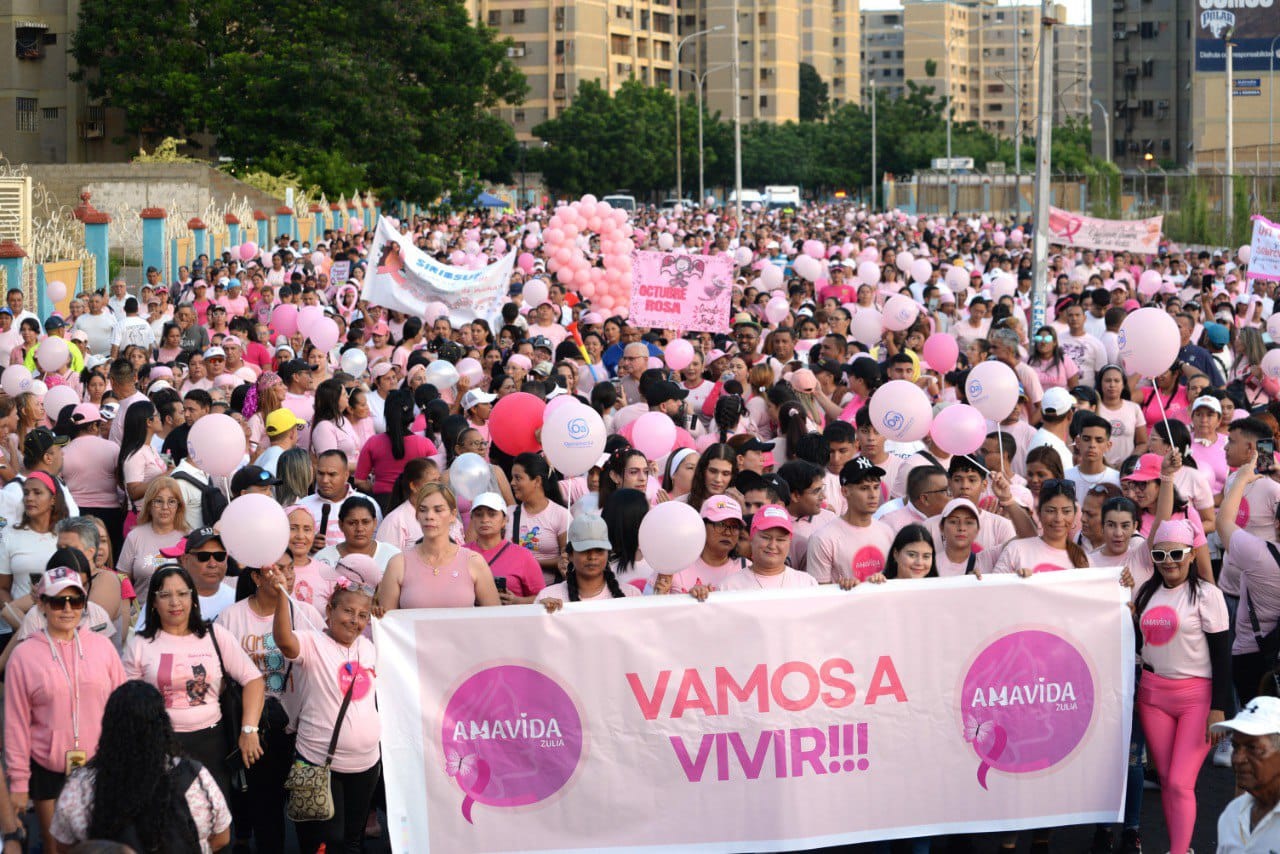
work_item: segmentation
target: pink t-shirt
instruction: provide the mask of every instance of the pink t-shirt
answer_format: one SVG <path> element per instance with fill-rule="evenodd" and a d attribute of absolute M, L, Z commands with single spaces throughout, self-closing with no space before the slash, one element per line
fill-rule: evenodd
<path fill-rule="evenodd" d="M 221 713 L 218 698 L 221 690 L 223 674 L 214 645 L 215 638 L 228 674 L 243 686 L 262 676 L 235 636 L 215 623 L 212 636 L 199 637 L 193 633 L 179 636 L 159 630 L 151 640 L 135 634 L 127 643 L 123 657 L 125 673 L 129 679 L 140 679 L 158 688 L 164 697 L 166 707 L 176 732 L 193 732 L 209 728 L 219 722 Z"/>
<path fill-rule="evenodd" d="M 1235 522 L 1237 527 L 1264 541 L 1275 539 L 1275 524 L 1277 504 L 1280 500 L 1280 485 L 1267 476 L 1246 486 Z M 1233 537 L 1232 546 L 1224 558 L 1219 584 L 1227 595 L 1239 596 L 1240 587 L 1241 563 L 1236 556 L 1235 541 Z M 1268 553 L 1264 567 L 1274 563 Z"/>
<path fill-rule="evenodd" d="M 355 476 L 357 480 L 366 480 L 373 474 L 373 494 L 389 494 L 392 490 L 395 482 L 409 460 L 419 457 L 428 457 L 436 454 L 436 447 L 430 440 L 422 436 L 410 435 L 405 437 L 404 446 L 404 455 L 399 460 L 394 457 L 390 438 L 385 434 L 379 434 L 371 438 L 360 450 Z"/>
<path fill-rule="evenodd" d="M 828 510 L 823 509 L 813 516 L 793 517 L 792 521 L 794 527 L 788 557 L 788 564 L 800 571 L 807 571 L 807 563 L 809 556 L 808 542 L 811 536 L 837 518 L 835 514 Z"/>
<path fill-rule="evenodd" d="M 1173 589 L 1158 586 L 1140 616 L 1139 623 L 1143 638 L 1142 659 L 1157 675 L 1170 679 L 1207 678 L 1213 676 L 1206 634 L 1228 631 L 1229 626 L 1228 610 L 1221 589 L 1208 584 L 1199 584 L 1194 602 L 1191 597 L 1191 584 L 1184 583 Z"/>
<path fill-rule="evenodd" d="M 955 563 L 949 559 L 941 541 L 935 541 L 935 561 L 937 570 L 940 577 L 948 577 L 964 575 L 969 572 L 969 557 Z M 973 572 L 980 574 L 990 573 L 998 550 L 989 550 L 975 544 L 970 553 L 973 560 Z"/>
<path fill-rule="evenodd" d="M 567 582 L 561 582 L 544 587 L 537 595 L 535 601 L 540 602 L 546 599 L 558 599 L 565 603 L 569 602 L 569 592 Z M 607 585 L 598 593 L 591 596 L 580 597 L 579 601 L 603 601 L 615 598 Z M 623 594 L 623 598 L 643 595 L 639 588 L 629 583 L 619 583 L 619 588 Z"/>
<path fill-rule="evenodd" d="M 532 513 L 526 508 L 521 508 L 519 532 L 513 531 L 513 526 L 515 519 L 515 506 L 508 507 L 506 533 L 508 537 L 530 551 L 539 564 L 557 560 L 560 553 L 559 536 L 566 533 L 572 517 L 568 509 L 554 502 L 548 502 L 547 506 L 539 513 Z"/>
<path fill-rule="evenodd" d="M 423 538 L 422 530 L 416 519 L 416 511 L 411 502 L 406 501 L 388 512 L 377 529 L 376 539 L 394 546 L 404 552 Z"/>
<path fill-rule="evenodd" d="M 1179 494 L 1198 510 L 1208 509 L 1214 507 L 1214 493 L 1211 486 L 1210 477 L 1198 469 L 1184 466 L 1175 471 L 1174 477 L 1174 485 Z"/>
<path fill-rule="evenodd" d="M 160 555 L 160 550 L 169 548 L 177 544 L 185 535 L 176 529 L 165 534 L 157 534 L 150 524 L 142 524 L 133 528 L 124 541 L 116 568 L 129 578 L 137 592 L 139 601 L 146 602 L 151 578 L 160 565 L 171 560 Z"/>
<path fill-rule="evenodd" d="M 1071 377 L 1079 375 L 1079 369 L 1074 361 L 1068 356 L 1064 355 L 1062 361 L 1055 366 L 1052 361 L 1043 363 L 1037 363 L 1031 366 L 1043 388 L 1059 387 L 1066 388 Z"/>
<path fill-rule="evenodd" d="M 289 663 L 275 643 L 273 631 L 273 615 L 263 616 L 254 611 L 249 600 L 245 599 L 235 603 L 222 611 L 216 621 L 217 625 L 224 628 L 239 641 L 239 646 L 250 658 L 263 677 L 267 694 L 280 699 L 291 720 L 296 718 L 298 707 L 298 675 L 296 667 L 291 669 Z M 318 611 L 306 602 L 291 603 L 294 631 L 321 630 L 324 624 Z"/>
<path fill-rule="evenodd" d="M 725 591 L 746 590 L 765 590 L 819 587 L 819 582 L 810 574 L 786 567 L 782 573 L 773 575 L 758 575 L 749 568 L 735 573 L 726 580 L 721 588 Z"/>
<path fill-rule="evenodd" d="M 1134 537 L 1128 550 L 1124 555 L 1117 556 L 1106 553 L 1104 548 L 1089 552 L 1090 565 L 1094 567 L 1119 567 L 1128 568 L 1133 579 L 1132 594 L 1134 598 L 1142 585 L 1154 575 L 1155 571 L 1147 541 L 1140 537 Z"/>
<path fill-rule="evenodd" d="M 298 601 L 312 606 L 319 611 L 323 611 L 329 600 L 336 578 L 334 570 L 326 563 L 312 558 L 307 564 L 294 566 L 294 578 L 293 595 Z M 308 626 L 304 623 L 301 628 L 310 628 L 318 631 L 324 628 L 323 622 Z"/>
<path fill-rule="evenodd" d="M 731 557 L 719 566 L 709 565 L 701 555 L 693 564 L 673 575 L 670 590 L 671 594 L 687 593 L 698 585 L 705 585 L 714 590 L 722 589 L 729 578 L 746 569 L 746 561 L 738 558 Z M 648 581 L 648 589 L 652 589 L 657 580 L 656 574 Z"/>
<path fill-rule="evenodd" d="M 115 476 L 115 466 L 119 453 L 119 446 L 98 436 L 86 435 L 78 438 L 67 445 L 64 451 L 62 477 L 78 506 L 82 508 L 115 508 L 121 506 Z"/>
<path fill-rule="evenodd" d="M 1249 604 L 1252 603 L 1259 625 L 1259 633 L 1264 637 L 1280 622 L 1280 568 L 1267 545 L 1267 541 L 1245 530 L 1239 530 L 1231 536 L 1228 552 L 1234 566 L 1244 568 L 1239 578 L 1240 600 L 1237 606 L 1237 628 L 1232 648 L 1233 655 L 1258 652 L 1258 644 L 1250 621 Z"/>
<path fill-rule="evenodd" d="M 350 420 L 344 419 L 341 427 L 332 421 L 327 420 L 316 424 L 311 432 L 310 449 L 317 456 L 327 451 L 336 449 L 342 451 L 349 460 L 357 458 L 362 444 Z"/>
<path fill-rule="evenodd" d="M 489 565 L 494 578 L 506 578 L 506 591 L 514 596 L 525 597 L 536 595 L 546 585 L 540 565 L 528 550 L 519 547 L 509 541 L 505 541 L 500 545 L 491 549 L 481 549 L 476 543 L 467 543 L 466 547 L 482 556 Z"/>
<path fill-rule="evenodd" d="M 1050 547 L 1040 537 L 1014 539 L 1006 545 L 991 569 L 992 573 L 1014 573 L 1021 569 L 1030 569 L 1036 573 L 1072 569 L 1074 567 L 1066 550 Z"/>
<path fill-rule="evenodd" d="M 836 517 L 812 534 L 808 541 L 808 560 L 805 570 L 821 583 L 829 583 L 851 577 L 861 581 L 884 570 L 896 532 L 882 521 L 872 520 L 867 527 L 858 527 L 850 524 L 842 518 Z"/>
<path fill-rule="evenodd" d="M 979 526 L 975 539 L 976 544 L 984 551 L 999 554 L 1006 544 L 1016 539 L 1017 535 L 1015 526 L 1009 519 L 979 508 Z M 936 549 L 942 547 L 941 517 L 934 516 L 922 523 L 930 532 Z"/>
<path fill-rule="evenodd" d="M 1164 413 L 1170 421 L 1177 420 L 1190 424 L 1190 402 L 1187 397 L 1185 386 L 1179 386 L 1172 398 L 1168 398 L 1163 392 L 1159 393 L 1159 399 L 1165 405 Z M 1147 388 L 1142 391 L 1142 399 L 1145 403 L 1142 408 L 1148 428 L 1152 428 L 1163 420 L 1156 393 L 1153 388 Z"/>
<path fill-rule="evenodd" d="M 333 770 L 343 773 L 359 773 L 372 767 L 379 759 L 380 720 L 375 704 L 376 650 L 369 639 L 360 635 L 350 647 L 342 646 L 325 632 L 300 631 L 296 633 L 300 646 L 293 678 L 301 671 L 301 704 L 297 720 L 297 752 L 312 764 L 323 764 L 343 697 L 354 681 L 351 700 L 341 729 L 332 765 Z"/>
<path fill-rule="evenodd" d="M 156 477 L 164 475 L 166 471 L 166 466 L 154 448 L 148 443 L 141 447 L 124 461 L 122 468 L 124 482 L 128 484 L 135 483 L 148 483 Z M 140 500 L 130 502 L 135 511 L 141 511 Z"/>
<path fill-rule="evenodd" d="M 1100 403 L 1098 413 L 1112 424 L 1112 447 L 1103 457 L 1109 467 L 1118 468 L 1133 452 L 1135 445 L 1135 436 L 1138 425 L 1145 425 L 1145 420 L 1141 408 L 1136 402 L 1121 400 L 1119 409 L 1113 410 Z"/>

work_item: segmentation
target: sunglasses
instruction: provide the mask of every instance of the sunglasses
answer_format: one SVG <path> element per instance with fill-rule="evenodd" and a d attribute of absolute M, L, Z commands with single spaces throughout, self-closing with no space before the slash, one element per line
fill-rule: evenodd
<path fill-rule="evenodd" d="M 1168 550 L 1156 549 L 1151 549 L 1151 555 L 1153 562 L 1158 563 L 1173 562 L 1175 563 L 1180 562 L 1190 553 L 1191 549 L 1186 547 Z"/>
<path fill-rule="evenodd" d="M 65 610 L 69 608 L 76 610 L 84 608 L 88 598 L 84 594 L 79 595 L 50 597 L 42 595 L 41 600 L 53 610 Z"/>
<path fill-rule="evenodd" d="M 200 562 L 207 562 L 211 561 L 222 562 L 226 560 L 227 556 L 227 551 L 197 551 L 189 553 L 195 557 Z"/>
<path fill-rule="evenodd" d="M 1076 495 L 1076 485 L 1074 481 L 1069 479 L 1047 479 L 1042 482 L 1040 493 L 1043 497 L 1047 491 L 1049 495 L 1066 495 L 1074 499 Z"/>
<path fill-rule="evenodd" d="M 1038 335 L 1034 336 L 1033 340 L 1038 343 L 1053 343 L 1055 339 L 1052 335 L 1043 334 L 1045 335 Z"/>

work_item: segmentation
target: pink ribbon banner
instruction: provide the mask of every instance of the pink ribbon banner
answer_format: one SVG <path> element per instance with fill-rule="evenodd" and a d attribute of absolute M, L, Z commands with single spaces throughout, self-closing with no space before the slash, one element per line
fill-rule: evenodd
<path fill-rule="evenodd" d="M 1256 214 L 1253 218 L 1253 228 L 1250 249 L 1250 256 L 1247 267 L 1247 278 L 1274 281 L 1280 281 L 1280 225 Z"/>
<path fill-rule="evenodd" d="M 639 326 L 687 331 L 724 332 L 729 326 L 733 278 L 733 264 L 731 256 L 723 253 L 715 256 L 683 254 L 653 251 L 634 251 L 632 255 L 632 285 L 629 320 Z"/>
<path fill-rule="evenodd" d="M 1152 255 L 1158 252 L 1162 228 L 1163 216 L 1134 220 L 1113 220 L 1090 217 L 1050 206 L 1049 229 L 1049 242 L 1085 248 L 1102 249 Z"/>
<path fill-rule="evenodd" d="M 995 576 L 893 581 L 845 592 L 834 587 L 713 594 L 702 604 L 687 596 L 652 596 L 568 605 L 555 615 L 534 606 L 393 611 L 375 624 L 390 838 L 395 852 L 632 850 L 769 851 L 950 834 L 1117 822 L 1122 818 L 1134 682 L 1134 629 L 1117 569 L 1083 569 L 1024 578 Z"/>

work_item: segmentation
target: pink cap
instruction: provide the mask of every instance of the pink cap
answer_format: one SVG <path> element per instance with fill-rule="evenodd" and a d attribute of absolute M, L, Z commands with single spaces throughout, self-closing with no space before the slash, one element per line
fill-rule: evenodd
<path fill-rule="evenodd" d="M 86 424 L 96 422 L 101 420 L 101 413 L 98 406 L 90 402 L 77 404 L 74 409 L 71 418 L 72 422 L 78 424 Z"/>
<path fill-rule="evenodd" d="M 176 559 L 182 557 L 186 552 L 186 538 L 182 538 L 177 543 L 170 547 L 166 548 L 160 550 L 160 554 L 165 557 Z"/>
<path fill-rule="evenodd" d="M 1190 523 L 1185 520 L 1166 520 L 1158 528 L 1150 541 L 1152 544 L 1165 543 L 1175 543 L 1189 547 L 1194 545 L 1194 532 Z"/>
<path fill-rule="evenodd" d="M 818 384 L 816 377 L 812 371 L 806 368 L 801 368 L 793 373 L 790 380 L 793 387 L 798 391 L 807 393 L 811 393 L 816 389 Z"/>
<path fill-rule="evenodd" d="M 389 335 L 390 331 L 388 326 L 385 321 L 379 320 L 373 327 L 371 331 L 371 335 Z"/>
<path fill-rule="evenodd" d="M 581 322 L 585 325 L 598 325 L 603 324 L 604 318 L 599 313 L 591 312 L 581 318 Z"/>
<path fill-rule="evenodd" d="M 510 366 L 514 366 L 521 367 L 528 372 L 532 367 L 532 362 L 528 357 L 517 353 L 509 357 L 507 364 Z"/>
<path fill-rule="evenodd" d="M 715 495 L 704 501 L 701 511 L 701 515 L 704 520 L 712 522 L 719 522 L 730 520 L 743 521 L 741 507 L 737 501 L 725 495 Z"/>
<path fill-rule="evenodd" d="M 717 349 L 713 349 L 705 355 L 705 363 L 709 364 L 727 355 L 724 351 Z"/>
<path fill-rule="evenodd" d="M 340 558 L 335 568 L 339 576 L 351 583 L 368 587 L 375 587 L 380 583 L 383 573 L 377 562 L 370 556 L 356 553 L 352 553 Z"/>
<path fill-rule="evenodd" d="M 1127 481 L 1140 482 L 1147 482 L 1157 480 L 1161 477 L 1162 458 L 1159 454 L 1149 453 L 1141 456 L 1137 465 L 1133 471 L 1123 479 Z"/>
<path fill-rule="evenodd" d="M 172 379 L 174 376 L 172 369 L 167 366 L 161 365 L 151 367 L 149 378 L 153 380 L 160 379 Z"/>
<path fill-rule="evenodd" d="M 788 511 L 780 505 L 770 504 L 762 507 L 754 514 L 751 529 L 752 535 L 763 530 L 777 528 L 782 528 L 789 534 L 794 533 L 794 526 Z"/>
<path fill-rule="evenodd" d="M 39 592 L 41 596 L 52 597 L 65 590 L 73 588 L 85 593 L 84 585 L 79 574 L 75 569 L 68 567 L 55 567 L 46 571 L 39 582 Z"/>
<path fill-rule="evenodd" d="M 1127 311 L 1133 311 L 1142 307 L 1136 299 L 1129 299 L 1123 304 L 1123 308 Z"/>
<path fill-rule="evenodd" d="M 372 379 L 376 380 L 389 373 L 395 368 L 391 362 L 383 361 L 373 366 L 370 370 L 370 375 Z"/>

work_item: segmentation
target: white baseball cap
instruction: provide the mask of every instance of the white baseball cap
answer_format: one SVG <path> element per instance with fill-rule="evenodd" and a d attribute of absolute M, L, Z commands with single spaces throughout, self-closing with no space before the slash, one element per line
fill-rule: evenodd
<path fill-rule="evenodd" d="M 1074 397 L 1065 389 L 1056 385 L 1045 392 L 1041 401 L 1042 412 L 1049 415 L 1058 416 L 1064 415 L 1071 411 L 1076 402 Z"/>
<path fill-rule="evenodd" d="M 472 504 L 472 513 L 476 508 L 483 507 L 505 514 L 507 510 L 507 506 L 504 500 L 498 493 L 492 492 L 485 492 L 476 497 Z"/>
<path fill-rule="evenodd" d="M 1233 731 L 1252 736 L 1280 734 L 1280 698 L 1265 696 L 1259 696 L 1250 701 L 1234 718 L 1212 725 L 1211 730 L 1219 732 Z"/>
<path fill-rule="evenodd" d="M 486 392 L 480 389 L 471 389 L 463 395 L 461 402 L 461 406 L 464 411 L 480 404 L 492 403 L 497 399 L 497 395 Z"/>

